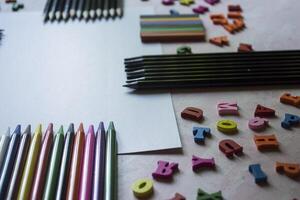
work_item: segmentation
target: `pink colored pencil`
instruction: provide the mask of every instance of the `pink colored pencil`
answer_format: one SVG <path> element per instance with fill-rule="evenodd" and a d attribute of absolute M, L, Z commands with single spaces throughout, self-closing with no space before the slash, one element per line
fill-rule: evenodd
<path fill-rule="evenodd" d="M 31 198 L 33 200 L 41 199 L 43 195 L 43 191 L 45 184 L 45 179 L 47 174 L 47 170 L 49 158 L 50 153 L 53 140 L 53 125 L 54 124 L 50 123 L 46 131 L 42 145 L 41 151 L 39 157 L 37 168 L 32 189 Z"/>
<path fill-rule="evenodd" d="M 92 190 L 93 174 L 94 161 L 95 141 L 95 136 L 94 129 L 93 125 L 90 125 L 89 128 L 88 133 L 86 137 L 86 143 L 85 147 L 84 156 L 82 175 L 81 185 L 80 192 L 80 200 L 84 200 L 91 199 Z"/>

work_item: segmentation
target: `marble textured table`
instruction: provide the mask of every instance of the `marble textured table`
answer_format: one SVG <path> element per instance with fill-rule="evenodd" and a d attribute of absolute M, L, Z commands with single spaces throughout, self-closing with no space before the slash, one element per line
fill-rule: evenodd
<path fill-rule="evenodd" d="M 172 90 L 172 99 L 183 148 L 179 150 L 149 153 L 144 154 L 119 156 L 119 162 L 118 196 L 120 200 L 126 200 L 135 199 L 130 188 L 131 184 L 137 179 L 145 177 L 151 178 L 151 174 L 155 169 L 157 160 L 165 160 L 179 163 L 179 172 L 174 174 L 174 180 L 170 183 L 154 181 L 154 194 L 150 199 L 164 200 L 173 197 L 175 192 L 181 193 L 188 199 L 196 199 L 196 192 L 199 187 L 210 193 L 221 189 L 224 199 L 241 200 L 287 200 L 295 198 L 300 199 L 300 179 L 293 180 L 275 172 L 275 161 L 300 162 L 300 128 L 294 128 L 292 132 L 281 129 L 280 122 L 286 112 L 300 115 L 299 109 L 281 104 L 278 99 L 282 93 L 288 91 L 300 96 L 300 90 L 295 87 L 245 87 L 243 88 L 228 88 L 185 90 Z M 177 47 L 182 44 L 191 46 L 194 53 L 207 52 L 221 52 L 236 51 L 239 42 L 251 43 L 256 50 L 285 49 L 300 49 L 299 30 L 300 4 L 299 0 L 279 0 L 275 1 L 269 0 L 262 1 L 258 0 L 247 1 L 229 0 L 224 0 L 219 4 L 210 8 L 210 13 L 225 12 L 229 3 L 240 3 L 244 11 L 245 20 L 247 27 L 244 31 L 235 35 L 230 35 L 220 27 L 212 25 L 207 14 L 202 17 L 207 30 L 208 38 L 225 34 L 229 36 L 231 46 L 223 48 L 216 47 L 208 43 L 186 43 L 162 45 L 164 53 L 175 53 Z M 253 132 L 249 129 L 247 124 L 254 111 L 257 104 L 265 105 L 276 109 L 277 117 L 270 120 L 270 127 L 260 134 L 275 133 L 280 143 L 280 152 L 259 153 L 253 141 Z M 156 13 L 168 13 L 171 8 L 176 9 L 182 13 L 191 13 L 192 7 L 183 7 L 177 1 L 175 6 L 163 6 L 160 0 L 141 1 L 137 0 L 126 0 L 126 6 L 154 6 Z M 227 159 L 218 149 L 219 140 L 229 138 L 233 139 L 243 146 L 245 155 L 231 160 Z M 219 100 L 236 100 L 240 108 L 240 117 L 219 117 L 215 106 Z M 191 161 L 192 155 L 208 158 L 214 156 L 216 163 L 216 170 L 205 170 L 195 174 L 192 170 Z M 205 120 L 200 124 L 184 120 L 180 116 L 180 112 L 187 106 L 201 107 L 204 111 Z M 259 162 L 268 176 L 269 184 L 262 187 L 255 184 L 252 176 L 248 171 L 248 165 Z M 229 136 L 217 131 L 216 126 L 216 121 L 223 118 L 237 120 L 239 131 L 236 135 Z M 193 126 L 211 127 L 212 137 L 205 140 L 205 145 L 199 145 L 194 143 L 192 135 Z M 23 0 L 26 8 L 21 12 L 41 11 L 46 0 Z M 10 7 L 1 2 L 1 12 L 10 12 Z M 205 4 L 203 0 L 198 0 L 196 4 Z"/>

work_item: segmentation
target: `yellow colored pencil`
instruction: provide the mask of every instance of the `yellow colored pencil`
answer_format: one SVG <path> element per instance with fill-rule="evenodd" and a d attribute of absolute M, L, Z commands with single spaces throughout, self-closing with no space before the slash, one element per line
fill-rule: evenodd
<path fill-rule="evenodd" d="M 32 184 L 34 177 L 36 165 L 41 145 L 42 135 L 42 128 L 41 124 L 39 124 L 36 129 L 30 147 L 27 159 L 22 177 L 19 191 L 17 200 L 27 200 L 29 199 L 31 190 Z"/>

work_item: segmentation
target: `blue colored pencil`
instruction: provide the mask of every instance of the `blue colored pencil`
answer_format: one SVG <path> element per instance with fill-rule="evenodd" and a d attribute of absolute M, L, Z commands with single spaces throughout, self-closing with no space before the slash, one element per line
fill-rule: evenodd
<path fill-rule="evenodd" d="M 8 183 L 11 177 L 15 160 L 15 159 L 18 149 L 20 141 L 21 131 L 21 125 L 17 125 L 17 126 L 11 137 L 7 152 L 6 151 L 6 156 L 3 167 L 2 173 L 0 179 L 0 199 L 4 199 L 8 188 Z"/>
<path fill-rule="evenodd" d="M 15 165 L 12 172 L 11 179 L 9 184 L 8 191 L 6 197 L 6 199 L 16 199 L 18 192 L 25 163 L 27 157 L 28 151 L 30 145 L 31 137 L 31 127 L 29 124 L 21 137 L 21 143 L 20 141 L 18 152 L 15 160 Z"/>

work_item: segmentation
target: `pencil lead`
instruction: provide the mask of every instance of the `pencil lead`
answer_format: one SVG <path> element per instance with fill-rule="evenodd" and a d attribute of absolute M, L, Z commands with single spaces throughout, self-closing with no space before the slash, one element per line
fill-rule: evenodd
<path fill-rule="evenodd" d="M 84 132 L 83 123 L 80 123 L 78 130 L 78 132 Z"/>
<path fill-rule="evenodd" d="M 24 133 L 25 134 L 31 134 L 31 125 L 28 125 L 25 130 Z"/>
<path fill-rule="evenodd" d="M 17 125 L 14 131 L 14 133 L 19 134 L 21 134 L 21 125 L 19 125 L 21 124 Z"/>
<path fill-rule="evenodd" d="M 42 134 L 42 125 L 40 124 L 39 123 L 35 131 L 35 134 Z"/>
<path fill-rule="evenodd" d="M 101 133 L 105 132 L 104 123 L 102 122 L 100 122 L 97 130 L 98 133 Z"/>
<path fill-rule="evenodd" d="M 64 134 L 63 126 L 61 125 L 57 133 L 58 134 Z"/>
<path fill-rule="evenodd" d="M 94 134 L 94 127 L 95 126 L 91 125 L 89 127 L 88 133 Z"/>
<path fill-rule="evenodd" d="M 73 132 L 74 134 L 74 124 L 72 123 L 71 122 L 68 128 L 67 132 Z"/>
<path fill-rule="evenodd" d="M 53 123 L 49 123 L 48 128 L 47 126 L 46 132 L 53 132 Z"/>
<path fill-rule="evenodd" d="M 51 10 L 51 12 L 49 12 L 48 17 L 51 22 L 54 18 L 54 14 Z"/>
<path fill-rule="evenodd" d="M 109 124 L 108 130 L 115 130 L 114 123 L 111 121 Z"/>

